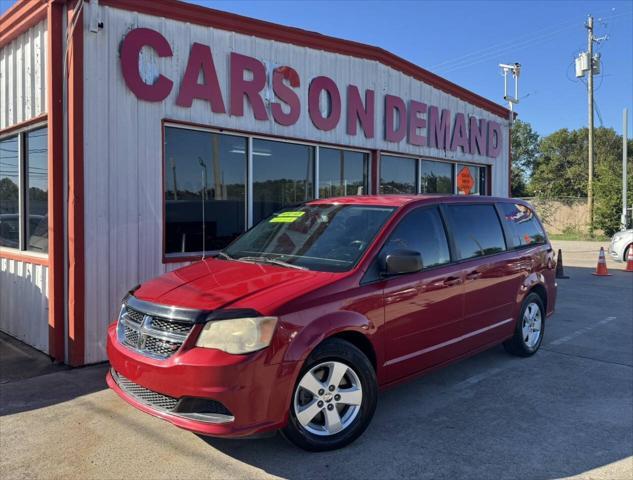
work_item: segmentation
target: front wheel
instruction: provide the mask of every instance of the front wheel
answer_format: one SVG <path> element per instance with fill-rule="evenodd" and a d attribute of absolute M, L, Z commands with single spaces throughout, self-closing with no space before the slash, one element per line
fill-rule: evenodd
<path fill-rule="evenodd" d="M 515 332 L 512 338 L 503 343 L 505 350 L 512 354 L 525 357 L 533 355 L 539 348 L 542 342 L 544 331 L 544 326 L 545 310 L 540 296 L 535 293 L 530 293 L 523 302 L 519 317 L 517 321 Z"/>
<path fill-rule="evenodd" d="M 297 381 L 291 403 L 288 425 L 282 430 L 282 435 L 296 445 L 308 451 L 323 451 L 337 449 L 350 443 L 363 433 L 374 414 L 377 398 L 377 383 L 374 370 L 368 359 L 360 350 L 350 343 L 340 339 L 330 339 L 318 346 L 306 361 Z"/>

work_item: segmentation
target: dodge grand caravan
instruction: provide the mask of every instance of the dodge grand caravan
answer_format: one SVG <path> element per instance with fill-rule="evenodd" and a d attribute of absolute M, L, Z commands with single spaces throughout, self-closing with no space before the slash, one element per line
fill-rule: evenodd
<path fill-rule="evenodd" d="M 107 379 L 109 386 L 134 407 L 201 435 L 242 437 L 280 430 L 287 439 L 307 450 L 324 450 L 342 447 L 361 435 L 373 416 L 379 390 L 502 343 L 509 354 L 532 356 L 542 343 L 546 319 L 553 313 L 556 299 L 555 258 L 543 228 L 530 206 L 521 200 L 485 197 L 423 196 L 361 196 L 312 201 L 277 213 L 256 225 L 214 256 L 146 282 L 129 292 L 123 301 L 118 320 L 109 327 L 107 348 L 111 366 Z"/>

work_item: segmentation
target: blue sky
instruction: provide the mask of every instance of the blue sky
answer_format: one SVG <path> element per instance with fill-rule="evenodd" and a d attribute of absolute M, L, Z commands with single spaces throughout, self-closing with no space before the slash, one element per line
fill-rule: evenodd
<path fill-rule="evenodd" d="M 595 124 L 612 127 L 621 132 L 623 107 L 629 107 L 629 132 L 633 132 L 632 110 L 633 104 L 633 4 L 632 0 L 486 1 L 281 1 L 200 0 L 191 2 L 260 19 L 297 27 L 381 47 L 492 100 L 502 103 L 503 83 L 498 63 L 521 63 L 520 93 L 521 101 L 516 108 L 520 118 L 531 123 L 540 134 L 545 135 L 560 128 L 575 128 L 586 126 L 587 118 L 586 86 L 574 77 L 573 62 L 576 55 L 587 47 L 587 37 L 584 23 L 589 12 L 595 16 L 595 31 L 598 36 L 608 35 L 609 39 L 594 47 L 602 54 L 603 68 L 601 76 L 595 79 L 597 110 Z M 13 2 L 1 0 L 3 9 Z"/>

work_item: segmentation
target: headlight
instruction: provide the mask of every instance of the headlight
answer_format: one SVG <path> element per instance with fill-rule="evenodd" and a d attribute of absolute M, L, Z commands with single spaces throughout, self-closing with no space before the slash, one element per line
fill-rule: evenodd
<path fill-rule="evenodd" d="M 215 348 L 233 354 L 240 354 L 252 352 L 266 347 L 270 344 L 277 321 L 277 317 L 257 317 L 253 318 L 242 318 L 226 320 L 210 321 L 205 325 L 196 343 L 196 346 L 206 348 Z"/>

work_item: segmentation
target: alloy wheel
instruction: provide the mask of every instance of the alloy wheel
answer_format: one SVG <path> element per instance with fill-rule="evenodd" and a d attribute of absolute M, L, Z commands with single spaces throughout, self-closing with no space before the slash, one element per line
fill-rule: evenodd
<path fill-rule="evenodd" d="M 528 304 L 524 311 L 522 322 L 522 328 L 523 340 L 526 346 L 531 349 L 536 347 L 540 339 L 542 327 L 542 315 L 541 310 L 537 304 L 532 302 Z"/>
<path fill-rule="evenodd" d="M 295 416 L 304 429 L 315 435 L 324 436 L 334 435 L 348 428 L 358 415 L 362 404 L 363 396 L 362 386 L 358 375 L 350 366 L 338 361 L 327 361 L 313 367 L 304 374 L 299 383 L 295 392 L 293 405 Z"/>

